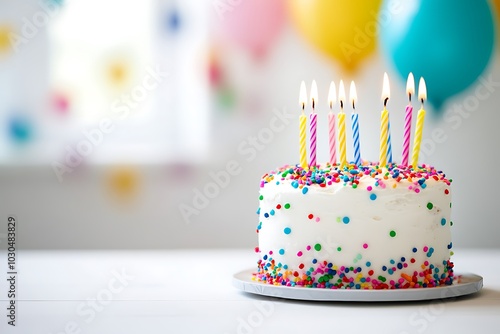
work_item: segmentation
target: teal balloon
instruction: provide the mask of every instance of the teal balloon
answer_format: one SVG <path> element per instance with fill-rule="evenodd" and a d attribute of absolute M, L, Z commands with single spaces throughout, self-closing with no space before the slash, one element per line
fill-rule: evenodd
<path fill-rule="evenodd" d="M 413 0 L 397 1 L 400 7 L 395 7 L 395 1 L 385 0 L 379 13 L 380 31 L 380 44 L 382 52 L 389 58 L 402 78 L 406 80 L 409 72 L 413 72 L 417 85 L 420 77 L 424 77 L 427 87 L 428 99 L 439 113 L 444 102 L 449 98 L 463 91 L 477 80 L 486 68 L 494 51 L 495 31 L 493 14 L 488 0 Z"/>

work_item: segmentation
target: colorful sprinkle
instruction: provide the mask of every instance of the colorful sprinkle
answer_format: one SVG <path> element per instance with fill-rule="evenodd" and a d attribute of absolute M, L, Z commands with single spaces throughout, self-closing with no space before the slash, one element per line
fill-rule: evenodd
<path fill-rule="evenodd" d="M 280 249 L 279 252 L 280 255 L 284 255 L 285 254 L 285 250 L 284 249 Z"/>
<path fill-rule="evenodd" d="M 373 194 L 370 194 L 370 198 L 372 201 L 377 199 L 377 195 L 375 193 L 371 193 Z"/>
<path fill-rule="evenodd" d="M 314 248 L 316 251 L 320 251 L 322 247 L 321 244 L 317 243 L 318 244 L 315 244 Z"/>
<path fill-rule="evenodd" d="M 350 222 L 350 218 L 348 217 L 344 217 L 343 216 L 342 221 L 344 224 L 348 224 Z"/>
<path fill-rule="evenodd" d="M 433 203 L 429 202 L 428 204 L 427 202 L 427 208 L 430 210 L 432 210 L 434 206 Z"/>
<path fill-rule="evenodd" d="M 284 230 L 284 233 L 288 235 L 289 234 L 291 233 L 291 229 L 288 227 L 287 226 Z"/>
<path fill-rule="evenodd" d="M 391 230 L 389 234 L 391 238 L 392 237 L 395 237 L 396 236 L 396 232 L 393 230 Z"/>

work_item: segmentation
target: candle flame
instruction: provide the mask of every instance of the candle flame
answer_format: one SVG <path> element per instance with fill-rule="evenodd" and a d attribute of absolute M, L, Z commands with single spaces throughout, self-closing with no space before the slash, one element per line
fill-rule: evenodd
<path fill-rule="evenodd" d="M 412 72 L 410 72 L 407 79 L 406 90 L 407 93 L 409 97 L 409 101 L 411 101 L 411 96 L 415 94 L 415 84 L 414 77 Z"/>
<path fill-rule="evenodd" d="M 299 103 L 302 109 L 302 111 L 304 111 L 307 100 L 306 88 L 305 83 L 306 82 L 302 81 L 300 86 Z"/>
<path fill-rule="evenodd" d="M 390 92 L 389 81 L 388 76 L 386 72 L 384 72 L 383 83 L 382 95 L 381 97 L 384 102 L 384 107 L 386 106 L 387 102 L 390 97 Z"/>
<path fill-rule="evenodd" d="M 336 87 L 334 82 L 332 81 L 330 84 L 328 96 L 328 101 L 330 109 L 332 109 L 334 104 L 335 104 L 336 100 Z"/>
<path fill-rule="evenodd" d="M 346 99 L 346 97 L 344 85 L 343 80 L 341 80 L 339 86 L 339 94 L 338 96 L 341 108 L 342 109 L 343 109 L 344 103 Z"/>
<path fill-rule="evenodd" d="M 351 81 L 349 96 L 350 96 L 350 99 L 353 109 L 355 109 L 355 105 L 357 102 L 357 94 L 355 85 L 354 81 Z"/>
<path fill-rule="evenodd" d="M 418 97 L 420 101 L 421 99 L 422 105 L 424 102 L 427 98 L 427 94 L 426 85 L 424 80 L 423 77 L 421 77 L 419 82 L 418 91 Z"/>
<path fill-rule="evenodd" d="M 314 109 L 318 99 L 318 92 L 317 85 L 315 80 L 313 80 L 311 87 L 310 95 L 312 106 L 313 111 Z"/>

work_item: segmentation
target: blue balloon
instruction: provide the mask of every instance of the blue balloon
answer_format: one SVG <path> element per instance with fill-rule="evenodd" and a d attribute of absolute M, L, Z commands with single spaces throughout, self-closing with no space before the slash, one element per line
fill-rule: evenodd
<path fill-rule="evenodd" d="M 379 16 L 380 22 L 380 39 L 381 49 L 392 62 L 399 73 L 405 80 L 409 72 L 413 72 L 417 84 L 420 77 L 424 77 L 427 87 L 428 99 L 439 112 L 445 100 L 469 87 L 483 72 L 488 64 L 494 49 L 495 31 L 493 14 L 488 0 L 411 0 L 399 1 L 399 7 L 395 7 L 392 0 L 384 0 Z"/>

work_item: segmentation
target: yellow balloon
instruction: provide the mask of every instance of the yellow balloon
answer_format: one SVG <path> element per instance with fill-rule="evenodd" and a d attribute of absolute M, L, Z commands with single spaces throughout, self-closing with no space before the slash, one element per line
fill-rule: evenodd
<path fill-rule="evenodd" d="M 354 70 L 364 58 L 369 55 L 375 50 L 377 42 L 378 18 L 381 0 L 362 1 L 358 0 L 289 0 L 289 4 L 292 17 L 298 28 L 307 40 L 328 56 L 336 60 L 347 70 Z"/>

